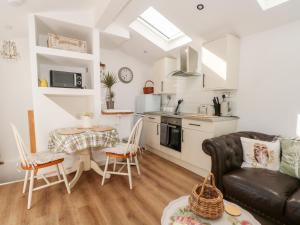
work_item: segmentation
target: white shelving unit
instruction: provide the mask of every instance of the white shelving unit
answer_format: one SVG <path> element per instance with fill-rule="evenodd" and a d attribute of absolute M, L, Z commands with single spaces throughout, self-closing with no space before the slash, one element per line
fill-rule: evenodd
<path fill-rule="evenodd" d="M 95 94 L 95 90 L 93 89 L 85 89 L 67 88 L 59 88 L 43 87 L 39 87 L 38 91 L 39 89 L 40 94 L 49 95 L 69 96 L 94 96 Z"/>
<path fill-rule="evenodd" d="M 62 127 L 70 127 L 78 125 L 77 114 L 85 112 L 93 112 L 96 117 L 100 114 L 101 110 L 100 83 L 100 70 L 99 65 L 100 61 L 99 34 L 99 30 L 89 27 L 71 23 L 33 14 L 29 16 L 29 38 L 32 80 L 33 100 L 33 108 L 35 115 L 36 137 L 38 149 L 47 149 L 48 140 L 47 138 L 50 131 Z M 49 69 L 60 69 L 63 71 L 76 72 L 81 71 L 85 83 L 85 89 L 65 88 L 39 87 L 38 79 L 47 79 L 49 84 Z M 48 33 L 52 33 L 68 37 L 87 41 L 87 53 L 83 53 L 58 49 L 47 48 L 47 37 Z"/>

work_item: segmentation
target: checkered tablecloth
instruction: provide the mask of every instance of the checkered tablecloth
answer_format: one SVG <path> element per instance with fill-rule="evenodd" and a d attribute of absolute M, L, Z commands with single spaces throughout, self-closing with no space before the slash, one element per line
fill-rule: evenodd
<path fill-rule="evenodd" d="M 62 129 L 58 129 L 50 132 L 49 137 L 48 147 L 49 151 L 58 153 L 63 152 L 70 154 L 71 153 L 89 148 L 101 148 L 112 147 L 116 145 L 119 141 L 118 133 L 115 129 L 108 131 L 101 132 L 97 132 L 89 130 L 79 134 L 69 135 L 63 135 L 58 132 Z"/>

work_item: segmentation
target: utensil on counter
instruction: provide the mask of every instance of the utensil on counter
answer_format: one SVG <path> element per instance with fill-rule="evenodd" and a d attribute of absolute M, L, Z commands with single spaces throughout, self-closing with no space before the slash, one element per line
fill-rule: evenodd
<path fill-rule="evenodd" d="M 221 105 L 220 105 L 218 97 L 214 97 L 213 100 L 214 107 L 215 111 L 215 116 L 220 116 L 221 114 Z"/>
<path fill-rule="evenodd" d="M 180 113 L 178 112 L 180 104 L 183 102 L 183 99 L 179 99 L 178 102 L 177 106 L 175 110 L 175 115 L 178 115 Z"/>

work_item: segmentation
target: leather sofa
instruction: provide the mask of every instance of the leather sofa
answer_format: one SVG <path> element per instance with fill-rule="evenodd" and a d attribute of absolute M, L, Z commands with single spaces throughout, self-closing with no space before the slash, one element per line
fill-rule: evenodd
<path fill-rule="evenodd" d="M 210 139 L 204 140 L 202 147 L 204 152 L 212 157 L 212 172 L 215 177 L 217 186 L 223 193 L 225 198 L 265 218 L 273 224 L 300 225 L 300 180 L 281 173 L 278 171 L 273 171 L 264 169 L 252 168 L 240 168 L 243 161 L 243 150 L 240 137 L 244 137 L 267 141 L 272 141 L 275 136 L 252 132 L 238 132 Z"/>

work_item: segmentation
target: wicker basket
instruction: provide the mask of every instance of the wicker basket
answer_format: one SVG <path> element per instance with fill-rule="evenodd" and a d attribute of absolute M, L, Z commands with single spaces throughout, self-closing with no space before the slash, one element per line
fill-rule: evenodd
<path fill-rule="evenodd" d="M 192 212 L 197 215 L 207 219 L 215 219 L 219 218 L 223 215 L 224 209 L 223 194 L 216 188 L 215 183 L 214 176 L 211 172 L 205 179 L 203 183 L 201 184 L 196 185 L 193 189 L 192 193 L 189 198 L 189 207 Z M 208 184 L 208 181 L 210 177 L 210 183 L 212 184 Z"/>
<path fill-rule="evenodd" d="M 153 85 L 154 87 L 154 82 L 150 80 L 147 80 L 145 83 L 145 85 L 143 89 L 144 94 L 150 94 L 154 93 L 154 89 Z M 153 86 L 147 87 L 147 85 L 148 83 L 151 83 L 152 85 Z"/>

